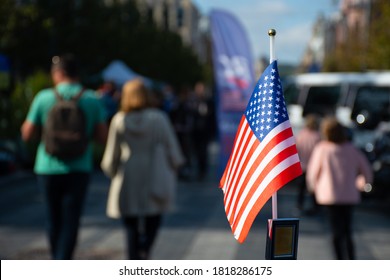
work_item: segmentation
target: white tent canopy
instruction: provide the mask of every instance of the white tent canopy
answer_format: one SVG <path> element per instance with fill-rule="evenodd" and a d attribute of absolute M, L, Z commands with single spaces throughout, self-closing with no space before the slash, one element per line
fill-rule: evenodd
<path fill-rule="evenodd" d="M 102 72 L 102 76 L 104 81 L 111 81 L 115 83 L 119 86 L 121 86 L 128 81 L 132 80 L 136 78 L 142 78 L 148 86 L 153 82 L 149 79 L 135 72 L 131 69 L 123 62 L 119 60 L 113 60 Z"/>

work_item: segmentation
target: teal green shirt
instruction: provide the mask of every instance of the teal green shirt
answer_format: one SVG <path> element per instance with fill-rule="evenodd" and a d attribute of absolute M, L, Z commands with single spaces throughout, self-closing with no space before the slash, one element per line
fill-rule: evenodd
<path fill-rule="evenodd" d="M 77 171 L 84 172 L 90 172 L 93 168 L 93 154 L 91 140 L 87 149 L 83 155 L 73 160 L 65 161 L 60 160 L 48 154 L 45 150 L 44 143 L 41 141 L 38 147 L 34 168 L 34 171 L 38 174 L 64 174 Z M 92 139 L 94 128 L 97 124 L 106 122 L 106 113 L 104 107 L 93 90 L 85 90 L 80 99 L 78 104 L 85 114 L 87 121 L 87 133 L 90 137 Z M 26 119 L 39 127 L 43 127 L 48 115 L 48 113 L 55 103 L 56 99 L 54 94 L 53 89 L 44 89 L 37 94 L 32 103 Z M 59 93 L 65 98 L 70 98 L 79 93 L 82 87 L 80 84 L 61 83 L 56 87 Z"/>

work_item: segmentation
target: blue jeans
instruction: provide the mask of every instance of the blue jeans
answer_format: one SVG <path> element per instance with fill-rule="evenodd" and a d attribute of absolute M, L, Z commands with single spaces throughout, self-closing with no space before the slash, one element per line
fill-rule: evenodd
<path fill-rule="evenodd" d="M 77 240 L 79 226 L 89 182 L 89 173 L 74 172 L 76 173 L 53 175 L 38 175 L 38 182 L 43 191 L 46 204 L 47 220 L 48 234 L 50 245 L 52 259 L 72 259 Z"/>

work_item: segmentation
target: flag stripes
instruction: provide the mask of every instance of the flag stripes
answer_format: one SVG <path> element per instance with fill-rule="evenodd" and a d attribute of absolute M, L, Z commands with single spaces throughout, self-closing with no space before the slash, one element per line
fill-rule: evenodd
<path fill-rule="evenodd" d="M 233 232 L 238 241 L 242 242 L 250 228 L 258 212 L 272 195 L 273 192 L 282 187 L 281 182 L 291 180 L 289 174 L 293 173 L 296 178 L 296 172 L 300 172 L 300 165 L 290 124 L 288 120 L 275 127 L 261 142 L 252 132 L 245 116 L 243 116 L 238 129 L 233 150 L 222 178 L 220 184 L 224 192 L 225 211 Z M 272 193 L 265 192 L 268 186 Z M 298 167 L 294 166 L 298 162 Z"/>
<path fill-rule="evenodd" d="M 273 61 L 265 70 L 254 89 L 245 111 L 238 127 L 233 149 L 220 182 L 224 197 L 225 212 L 235 238 L 240 242 L 244 241 L 255 218 L 260 210 L 273 194 L 288 182 L 302 174 L 301 168 L 293 134 L 289 120 L 276 61 Z"/>

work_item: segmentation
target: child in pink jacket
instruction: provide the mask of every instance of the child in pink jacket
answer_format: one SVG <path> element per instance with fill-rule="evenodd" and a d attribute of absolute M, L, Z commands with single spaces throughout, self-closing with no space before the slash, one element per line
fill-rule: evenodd
<path fill-rule="evenodd" d="M 324 206 L 327 210 L 332 231 L 333 241 L 333 245 L 337 259 L 354 259 L 355 255 L 352 237 L 352 215 L 353 205 L 359 204 L 361 197 L 360 193 L 366 184 L 372 182 L 373 174 L 368 161 L 362 152 L 359 151 L 353 144 L 348 141 L 347 133 L 346 129 L 333 117 L 324 119 L 321 128 L 323 139 L 314 149 L 308 164 L 306 177 L 309 190 L 314 192 L 317 203 Z"/>

